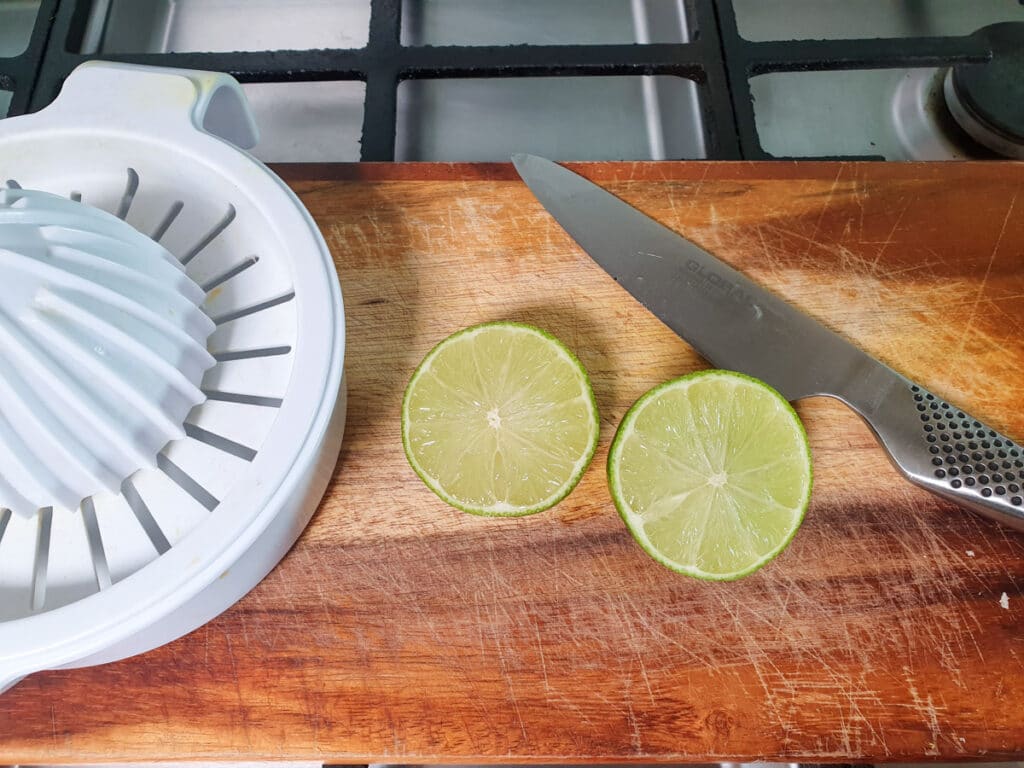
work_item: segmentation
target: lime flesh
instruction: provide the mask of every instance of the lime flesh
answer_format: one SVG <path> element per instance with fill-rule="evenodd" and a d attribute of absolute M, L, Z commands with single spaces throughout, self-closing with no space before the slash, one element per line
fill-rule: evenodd
<path fill-rule="evenodd" d="M 403 399 L 402 422 L 403 445 L 410 464 L 425 483 L 446 502 L 466 512 L 483 515 L 514 516 L 535 513 L 551 507 L 567 495 L 577 483 L 594 455 L 599 431 L 597 410 L 588 376 L 579 361 L 560 341 L 542 330 L 519 323 L 499 322 L 473 326 L 448 337 L 430 351 L 412 376 Z"/>
<path fill-rule="evenodd" d="M 608 477 L 613 501 L 632 535 L 651 557 L 673 570 L 702 579 L 727 580 L 743 577 L 769 562 L 785 548 L 801 524 L 808 505 L 812 481 L 811 457 L 805 430 L 789 403 L 767 384 L 738 373 L 713 370 L 684 376 L 650 390 L 633 405 L 622 421 L 609 452 Z"/>

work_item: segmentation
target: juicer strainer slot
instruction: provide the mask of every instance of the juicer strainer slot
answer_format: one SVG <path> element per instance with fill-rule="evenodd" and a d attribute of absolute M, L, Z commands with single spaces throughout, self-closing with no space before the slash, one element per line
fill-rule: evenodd
<path fill-rule="evenodd" d="M 207 293 L 228 280 L 254 265 L 258 262 L 259 257 L 255 255 L 245 259 L 222 273 L 202 284 L 200 287 Z"/>
<path fill-rule="evenodd" d="M 115 215 L 120 219 L 125 220 L 131 207 L 135 195 L 138 189 L 139 181 L 139 176 L 136 170 L 129 167 L 127 170 L 127 178 L 125 190 L 119 203 Z"/>
<path fill-rule="evenodd" d="M 175 200 L 170 206 L 165 216 L 161 220 L 150 236 L 155 242 L 160 242 L 163 236 L 182 211 L 184 207 L 184 202 L 180 200 Z M 81 201 L 81 193 L 72 192 L 72 200 L 77 194 L 77 199 Z"/>
<path fill-rule="evenodd" d="M 219 505 L 220 501 L 190 475 L 179 467 L 167 457 L 165 453 L 157 454 L 157 465 L 159 469 L 203 507 L 207 510 L 212 512 Z"/>
<path fill-rule="evenodd" d="M 228 204 L 227 209 L 223 216 L 195 246 L 184 253 L 179 258 L 182 264 L 186 266 L 218 237 L 235 220 L 236 212 L 234 205 Z"/>
<path fill-rule="evenodd" d="M 242 307 L 220 315 L 211 318 L 215 325 L 219 326 L 224 324 L 291 301 L 295 296 L 294 292 L 290 292 L 281 296 L 263 301 L 247 307 Z"/>
<path fill-rule="evenodd" d="M 234 360 L 240 360 L 264 357 L 272 357 L 289 354 L 292 348 L 288 346 L 280 346 L 278 347 L 272 347 L 230 351 L 226 351 L 214 353 L 215 360 L 219 362 L 224 362 Z"/>

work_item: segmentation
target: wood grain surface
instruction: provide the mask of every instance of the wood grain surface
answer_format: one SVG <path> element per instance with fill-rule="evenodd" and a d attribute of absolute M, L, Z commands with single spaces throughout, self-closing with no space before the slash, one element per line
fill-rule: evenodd
<path fill-rule="evenodd" d="M 337 262 L 347 309 L 348 430 L 329 493 L 300 541 L 274 572 L 234 608 L 193 634 L 141 657 L 97 668 L 34 674 L 0 699 L 0 761 L 27 763 L 156 758 L 303 758 L 345 762 L 709 760 L 765 758 L 814 761 L 1005 758 L 1024 755 L 1024 538 L 902 482 L 862 422 L 834 400 L 816 399 L 797 404 L 812 441 L 816 480 L 810 513 L 789 549 L 765 569 L 738 583 L 705 584 L 674 574 L 645 557 L 621 524 L 606 490 L 604 462 L 610 439 L 625 410 L 645 389 L 707 364 L 585 257 L 506 166 L 419 166 L 297 167 L 283 171 L 317 220 Z M 579 170 L 666 224 L 678 229 L 876 356 L 1011 436 L 1024 437 L 1024 166 L 1017 164 L 672 164 L 580 164 Z M 420 483 L 402 456 L 399 419 L 401 393 L 416 364 L 433 344 L 460 327 L 501 317 L 534 323 L 556 334 L 575 351 L 592 375 L 603 426 L 598 456 L 574 493 L 549 512 L 517 520 L 479 519 L 448 508 Z"/>

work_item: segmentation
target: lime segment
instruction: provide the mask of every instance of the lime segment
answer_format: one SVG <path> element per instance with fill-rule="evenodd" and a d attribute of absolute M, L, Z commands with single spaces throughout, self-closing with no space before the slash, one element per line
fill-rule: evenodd
<path fill-rule="evenodd" d="M 403 444 L 410 464 L 425 483 L 447 503 L 473 514 L 506 516 L 526 515 L 547 509 L 565 497 L 577 483 L 594 455 L 599 431 L 597 410 L 588 376 L 577 358 L 555 337 L 529 325 L 499 321 L 467 328 L 445 339 L 430 351 L 413 375 L 405 392 L 402 415 Z"/>
<path fill-rule="evenodd" d="M 812 481 L 811 457 L 805 430 L 789 403 L 767 384 L 739 373 L 711 370 L 685 376 L 650 390 L 631 407 L 620 425 L 609 453 L 608 476 L 613 500 L 632 535 L 651 557 L 672 569 L 701 579 L 728 580 L 742 577 L 765 565 L 785 548 L 802 522 L 809 500 Z"/>

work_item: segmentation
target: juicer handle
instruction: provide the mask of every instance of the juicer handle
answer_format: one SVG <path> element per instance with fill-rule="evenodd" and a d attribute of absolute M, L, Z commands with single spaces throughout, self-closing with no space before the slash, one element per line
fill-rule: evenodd
<path fill-rule="evenodd" d="M 78 66 L 66 79 L 60 94 L 50 107 L 36 114 L 40 120 L 63 115 L 70 125 L 90 124 L 114 131 L 124 129 L 173 138 L 176 133 L 199 131 L 224 140 L 241 149 L 251 149 L 258 142 L 258 131 L 244 93 L 236 79 L 224 73 L 196 70 L 178 69 L 99 61 L 89 61 Z"/>

